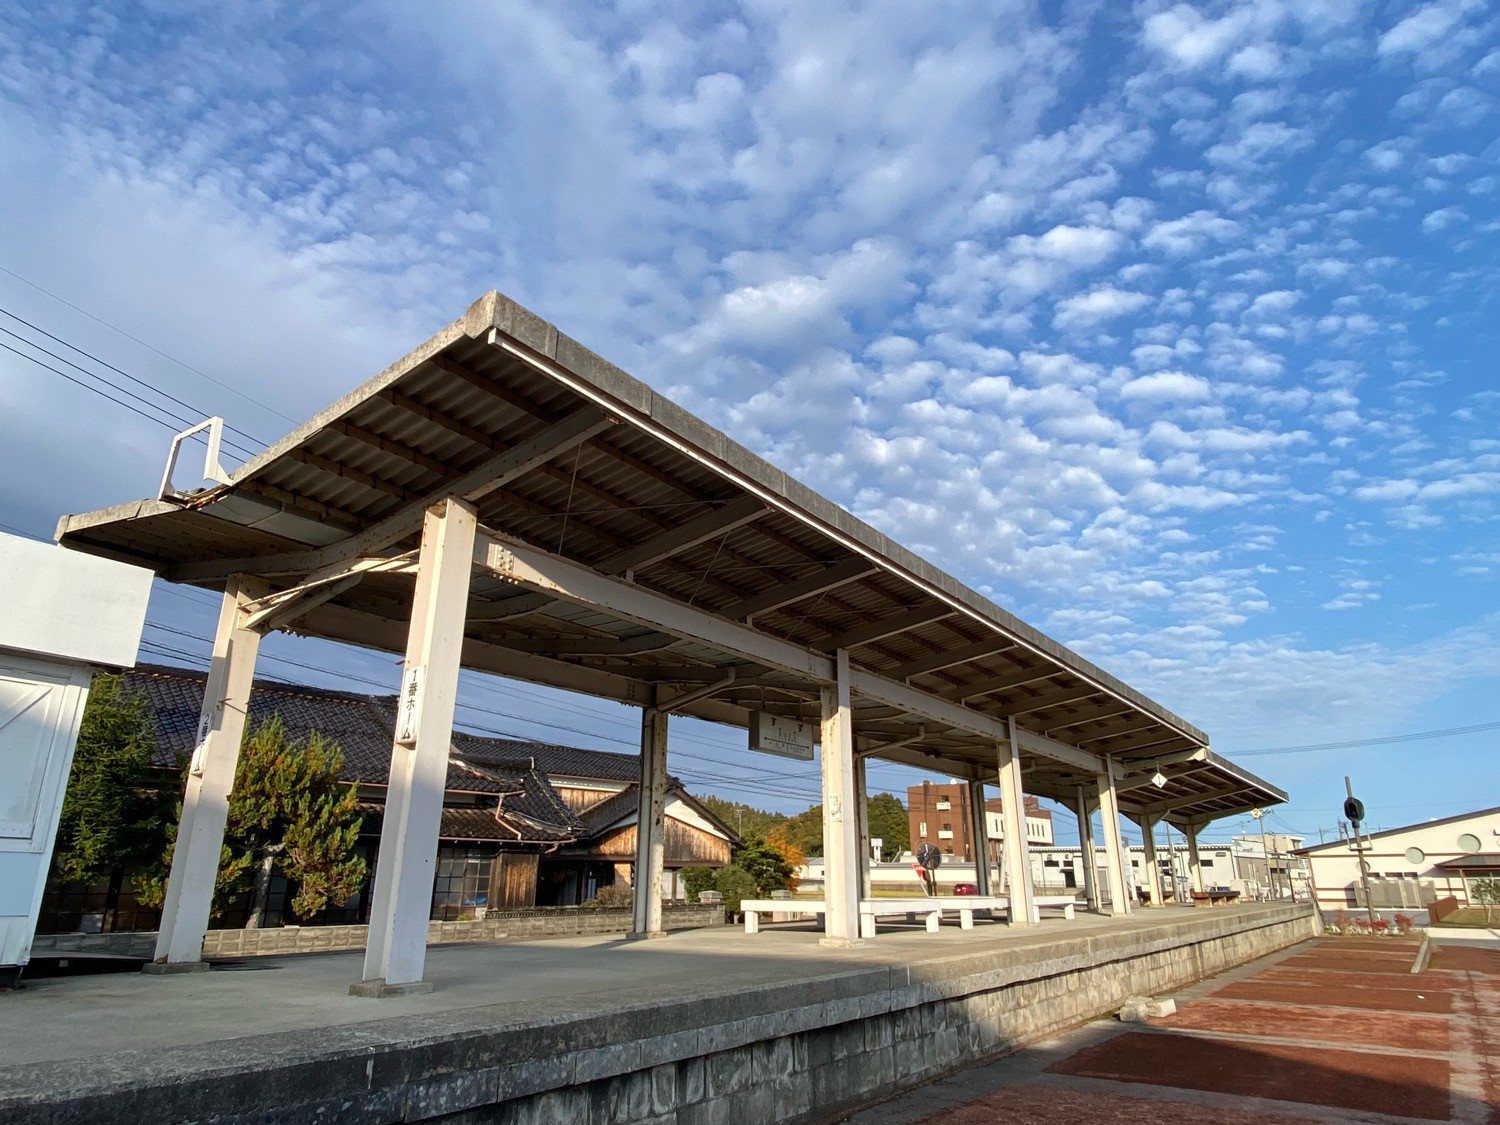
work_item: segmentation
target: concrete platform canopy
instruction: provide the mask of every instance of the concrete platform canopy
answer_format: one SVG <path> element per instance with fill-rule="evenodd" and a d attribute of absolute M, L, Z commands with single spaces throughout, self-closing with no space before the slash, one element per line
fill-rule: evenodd
<path fill-rule="evenodd" d="M 393 985 L 419 982 L 431 860 L 459 666 L 587 693 L 643 707 L 638 932 L 659 932 L 660 817 L 669 713 L 748 727 L 758 714 L 796 725 L 822 746 L 830 940 L 858 940 L 864 759 L 871 756 L 997 785 L 1018 823 L 1007 834 L 1007 869 L 1025 873 L 1022 792 L 1066 802 L 1092 837 L 1092 810 L 1102 810 L 1115 911 L 1128 910 L 1117 817 L 1130 814 L 1148 830 L 1163 818 L 1194 837 L 1210 819 L 1286 800 L 1284 792 L 1211 752 L 1206 734 L 818 495 L 500 294 L 489 292 L 447 328 L 214 486 L 62 518 L 56 536 L 65 546 L 149 566 L 168 579 L 223 591 L 224 604 L 158 956 L 164 963 L 196 963 L 223 817 L 241 732 L 235 704 L 248 690 L 259 635 L 278 628 L 407 655 L 388 820 L 403 846 L 378 867 L 367 977 Z M 1033 920 L 1024 886 L 1013 920 Z M 982 798 L 971 812 L 983 834 Z"/>

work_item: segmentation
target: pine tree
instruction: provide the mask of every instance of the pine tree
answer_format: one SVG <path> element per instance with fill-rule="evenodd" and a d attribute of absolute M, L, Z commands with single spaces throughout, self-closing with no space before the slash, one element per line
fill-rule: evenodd
<path fill-rule="evenodd" d="M 118 675 L 95 675 L 82 719 L 57 835 L 54 865 L 64 880 L 89 883 L 107 877 L 115 870 L 149 863 L 159 856 L 168 839 L 170 797 L 161 792 L 151 771 L 155 737 L 148 703 L 143 693 L 127 691 Z"/>
<path fill-rule="evenodd" d="M 343 755 L 337 743 L 325 741 L 316 730 L 300 741 L 289 741 L 278 715 L 258 725 L 247 737 L 240 756 L 226 824 L 226 840 L 237 875 L 247 871 L 252 874 L 252 906 L 246 928 L 258 928 L 263 921 L 271 878 L 277 868 L 300 888 L 291 906 L 299 917 L 310 917 L 331 902 L 342 902 L 362 886 L 366 873 L 365 860 L 352 854 L 361 824 L 354 788 L 338 781 Z"/>
<path fill-rule="evenodd" d="M 362 887 L 368 871 L 365 860 L 353 854 L 362 822 L 356 806 L 355 787 L 338 781 L 343 755 L 336 742 L 326 741 L 317 731 L 298 741 L 289 741 L 278 715 L 250 730 L 242 746 L 229 806 L 214 899 L 214 915 L 218 917 L 251 877 L 252 903 L 246 927 L 257 928 L 263 923 L 271 879 L 277 869 L 298 888 L 291 907 L 299 918 L 311 917 L 330 903 L 341 903 Z M 154 878 L 142 880 L 139 899 L 148 904 L 161 903 L 172 855 L 170 845 Z M 169 832 L 175 843 L 175 823 Z"/>

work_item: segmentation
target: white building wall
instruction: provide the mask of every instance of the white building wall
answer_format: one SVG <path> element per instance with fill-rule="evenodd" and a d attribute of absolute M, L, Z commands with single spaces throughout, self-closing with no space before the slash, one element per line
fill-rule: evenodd
<path fill-rule="evenodd" d="M 1500 852 L 1500 809 L 1489 809 L 1466 816 L 1404 828 L 1364 837 L 1364 859 L 1373 877 L 1411 880 L 1426 894 L 1426 883 L 1435 897 L 1454 896 L 1463 906 L 1471 903 L 1469 883 L 1459 872 L 1440 870 L 1436 864 L 1471 854 Z M 1354 891 L 1360 879 L 1359 857 L 1352 840 L 1311 847 L 1306 854 L 1310 861 L 1313 892 L 1324 910 L 1358 909 Z"/>

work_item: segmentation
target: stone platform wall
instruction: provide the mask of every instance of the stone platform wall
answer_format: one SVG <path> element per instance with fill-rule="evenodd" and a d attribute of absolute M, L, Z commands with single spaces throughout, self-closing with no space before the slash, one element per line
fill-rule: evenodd
<path fill-rule="evenodd" d="M 578 907 L 559 907 L 490 913 L 483 921 L 430 921 L 428 929 L 428 944 L 493 941 L 506 939 L 626 933 L 632 928 L 632 915 L 629 909 Z M 231 957 L 363 949 L 366 944 L 368 926 L 362 925 L 209 930 L 204 943 L 204 958 Z M 75 953 L 152 959 L 157 935 L 153 932 L 95 934 L 42 934 L 36 936 L 31 954 L 34 959 Z M 722 906 L 669 904 L 662 909 L 665 929 L 698 928 L 724 924 L 725 916 Z"/>

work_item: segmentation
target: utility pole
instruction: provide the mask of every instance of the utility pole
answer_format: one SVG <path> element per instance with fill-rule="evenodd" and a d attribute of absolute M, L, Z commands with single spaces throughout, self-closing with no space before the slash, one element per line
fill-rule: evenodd
<path fill-rule="evenodd" d="M 1359 828 L 1365 812 L 1363 804 L 1353 795 L 1350 777 L 1345 775 L 1346 801 L 1343 808 L 1344 815 L 1349 820 L 1353 833 L 1361 884 L 1366 901 L 1367 916 L 1373 928 L 1376 916 L 1370 892 L 1368 878 L 1368 866 L 1364 859 L 1364 849 L 1360 836 Z"/>
<path fill-rule="evenodd" d="M 1251 815 L 1260 825 L 1260 832 L 1262 839 L 1263 862 L 1265 866 L 1266 882 L 1274 897 L 1275 887 L 1271 871 L 1270 852 L 1267 840 L 1263 809 L 1256 808 L 1251 810 Z"/>

